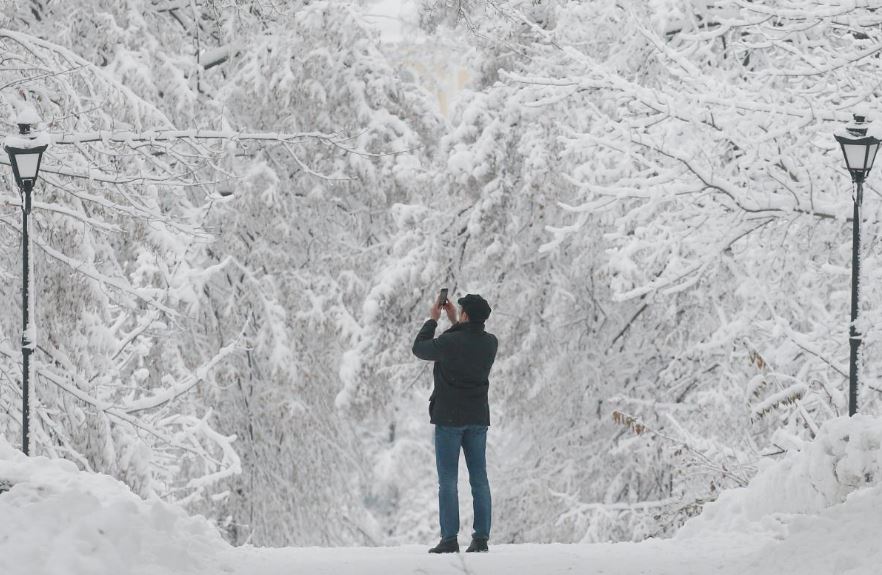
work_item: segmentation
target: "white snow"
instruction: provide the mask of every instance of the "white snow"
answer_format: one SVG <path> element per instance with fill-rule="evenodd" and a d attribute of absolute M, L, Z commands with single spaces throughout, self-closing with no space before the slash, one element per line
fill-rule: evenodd
<path fill-rule="evenodd" d="M 853 505 L 850 496 L 873 499 L 882 495 L 882 419 L 857 414 L 854 418 L 838 418 L 825 423 L 815 440 L 805 443 L 801 451 L 790 453 L 780 461 L 770 462 L 755 476 L 748 487 L 724 491 L 716 502 L 706 505 L 701 515 L 688 522 L 677 534 L 677 538 L 686 539 L 703 535 L 710 531 L 725 533 L 739 532 L 755 532 L 769 529 L 777 535 L 795 518 L 825 512 L 835 506 L 846 504 Z"/>
<path fill-rule="evenodd" d="M 15 121 L 16 124 L 25 124 L 36 125 L 41 122 L 41 118 L 34 107 L 30 105 L 22 105 Z"/>
<path fill-rule="evenodd" d="M 266 550 L 242 549 L 237 551 L 231 564 L 234 573 L 257 575 L 273 575 L 292 571 L 312 575 L 464 575 L 536 575 L 591 574 L 624 575 L 650 574 L 657 575 L 705 575 L 709 573 L 735 573 L 725 569 L 742 555 L 744 549 L 719 544 L 712 547 L 694 548 L 673 545 L 666 541 L 650 541 L 642 544 L 533 544 L 492 546 L 489 554 L 429 555 L 426 545 L 412 545 L 390 548 L 315 548 Z"/>
<path fill-rule="evenodd" d="M 6 136 L 3 141 L 3 145 L 4 149 L 8 147 L 28 150 L 43 146 L 48 146 L 51 142 L 51 138 L 46 132 L 33 132 L 28 135 L 11 134 Z"/>
<path fill-rule="evenodd" d="M 298 548 L 276 549 L 228 546 L 202 517 L 188 517 L 181 509 L 154 499 L 144 501 L 133 494 L 121 483 L 105 475 L 79 471 L 70 462 L 39 457 L 27 458 L 0 438 L 0 490 L 0 535 L 0 573 L 12 575 L 69 574 L 164 574 L 169 573 L 267 575 L 291 573 L 339 575 L 444 574 L 466 573 L 481 574 L 509 573 L 547 575 L 570 573 L 682 575 L 732 574 L 870 575 L 882 561 L 882 512 L 882 419 L 859 416 L 832 420 L 802 449 L 766 466 L 748 487 L 725 492 L 670 540 L 648 540 L 640 543 L 492 545 L 489 554 L 428 555 L 427 544 L 369 548 Z"/>
<path fill-rule="evenodd" d="M 0 438 L 0 486 L 12 486 L 0 496 L 0 573 L 7 575 L 44 575 L 81 574 L 146 575 L 202 573 L 214 572 L 212 567 L 213 557 L 228 546 L 209 522 L 200 517 L 190 517 L 180 508 L 155 498 L 146 501 L 136 496 L 122 483 L 106 475 L 78 471 L 73 463 L 65 460 L 25 456 Z"/>

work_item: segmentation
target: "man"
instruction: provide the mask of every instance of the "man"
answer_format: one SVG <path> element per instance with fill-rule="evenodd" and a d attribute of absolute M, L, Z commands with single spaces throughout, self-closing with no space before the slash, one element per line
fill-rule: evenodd
<path fill-rule="evenodd" d="M 441 540 L 429 553 L 458 552 L 459 513 L 457 481 L 460 447 L 464 452 L 473 499 L 474 517 L 472 541 L 466 552 L 487 552 L 491 521 L 491 496 L 486 470 L 486 437 L 489 424 L 488 377 L 496 355 L 498 343 L 495 336 L 485 331 L 484 324 L 491 311 L 489 304 L 479 295 L 469 294 L 457 301 L 461 307 L 458 322 L 453 304 L 448 301 L 443 304 L 452 326 L 438 337 L 434 336 L 441 310 L 436 300 L 430 310 L 431 317 L 424 323 L 411 349 L 418 358 L 435 362 L 433 371 L 434 387 L 429 403 L 430 420 L 435 426 L 435 449 L 439 488 L 439 501 Z"/>

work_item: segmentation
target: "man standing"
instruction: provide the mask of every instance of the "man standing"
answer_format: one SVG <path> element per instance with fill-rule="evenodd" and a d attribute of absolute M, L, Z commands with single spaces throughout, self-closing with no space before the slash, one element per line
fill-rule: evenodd
<path fill-rule="evenodd" d="M 491 496 L 486 470 L 486 437 L 489 424 L 488 377 L 496 355 L 498 343 L 495 336 L 485 331 L 484 324 L 491 311 L 490 304 L 479 295 L 469 294 L 457 301 L 461 306 L 458 322 L 453 304 L 448 301 L 443 306 L 453 326 L 438 337 L 434 336 L 441 310 L 436 301 L 430 309 L 431 317 L 424 323 L 415 340 L 412 351 L 418 358 L 435 362 L 433 371 L 434 387 L 429 403 L 430 420 L 435 426 L 435 449 L 439 488 L 439 501 L 441 540 L 429 553 L 458 552 L 459 513 L 457 480 L 460 449 L 464 452 L 473 499 L 474 517 L 472 541 L 466 552 L 487 552 L 491 521 Z"/>

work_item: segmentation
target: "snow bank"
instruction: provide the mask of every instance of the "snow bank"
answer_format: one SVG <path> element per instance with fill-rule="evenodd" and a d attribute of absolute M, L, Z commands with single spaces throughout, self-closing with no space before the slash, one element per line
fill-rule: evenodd
<path fill-rule="evenodd" d="M 155 499 L 146 501 L 133 494 L 124 484 L 106 475 L 82 472 L 71 462 L 37 457 L 27 458 L 0 437 L 0 575 L 76 575 L 80 574 L 149 575 L 218 572 L 214 567 L 215 555 L 229 548 L 210 523 L 202 517 L 189 517 L 182 509 Z"/>
<path fill-rule="evenodd" d="M 730 532 L 785 531 L 793 515 L 813 515 L 844 502 L 854 493 L 869 488 L 882 492 L 882 419 L 861 415 L 851 418 L 843 417 L 826 422 L 814 440 L 805 444 L 800 451 L 790 453 L 780 460 L 767 462 L 747 487 L 724 491 L 717 501 L 706 506 L 701 515 L 689 521 L 677 534 L 676 538 L 689 538 L 710 532 Z M 867 492 L 860 497 L 871 497 Z"/>
<path fill-rule="evenodd" d="M 145 501 L 132 494 L 126 486 L 108 476 L 78 471 L 71 462 L 25 457 L 0 438 L 0 575 L 189 575 L 274 575 L 289 572 L 343 575 L 426 573 L 517 573 L 525 575 L 555 575 L 589 570 L 627 575 L 700 575 L 779 575 L 784 572 L 805 575 L 870 575 L 882 564 L 882 545 L 878 541 L 882 520 L 882 419 L 859 416 L 828 421 L 815 440 L 777 461 L 769 461 L 747 488 L 726 491 L 670 540 L 650 540 L 639 543 L 584 545 L 494 545 L 487 556 L 438 557 L 426 554 L 426 545 L 368 549 L 266 549 L 229 547 L 205 519 L 188 517 L 183 510 L 156 500 Z"/>

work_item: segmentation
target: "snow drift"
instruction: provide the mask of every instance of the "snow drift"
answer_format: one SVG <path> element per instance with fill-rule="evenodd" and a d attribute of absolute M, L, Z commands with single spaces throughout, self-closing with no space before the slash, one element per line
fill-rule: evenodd
<path fill-rule="evenodd" d="M 882 419 L 865 416 L 827 421 L 813 441 L 775 461 L 767 461 L 749 486 L 724 492 L 697 517 L 688 522 L 673 539 L 637 543 L 558 545 L 493 545 L 493 553 L 480 557 L 439 558 L 425 553 L 425 545 L 379 548 L 302 548 L 268 549 L 227 546 L 209 522 L 156 499 L 142 500 L 121 483 L 105 475 L 78 471 L 71 462 L 23 456 L 0 437 L 0 575 L 112 574 L 116 575 L 223 574 L 274 575 L 290 572 L 293 565 L 302 573 L 333 573 L 337 575 L 425 573 L 461 573 L 464 566 L 477 573 L 520 573 L 524 575 L 553 575 L 576 572 L 614 572 L 625 575 L 651 572 L 655 575 L 715 574 L 725 575 L 798 573 L 802 575 L 871 575 L 882 562 L 882 545 L 878 541 L 882 520 Z"/>
<path fill-rule="evenodd" d="M 882 485 L 882 419 L 861 415 L 851 418 L 843 417 L 826 422 L 813 441 L 804 443 L 799 451 L 790 452 L 778 461 L 766 461 L 747 487 L 729 490 L 722 493 L 718 500 L 706 506 L 701 515 L 689 521 L 678 533 L 677 537 L 692 537 L 708 531 L 752 531 L 771 523 L 778 524 L 784 516 L 799 514 L 817 514 L 835 505 L 844 503 L 853 492 Z"/>
<path fill-rule="evenodd" d="M 26 457 L 0 437 L 0 570 L 3 575 L 60 575 L 83 574 L 99 575 L 178 574 L 211 572 L 215 554 L 228 547 L 211 524 L 202 517 L 190 517 L 180 508 L 157 499 L 144 500 L 134 494 L 122 483 L 106 475 L 79 471 L 72 462 L 41 457 Z"/>
<path fill-rule="evenodd" d="M 707 505 L 699 516 L 686 523 L 671 543 L 704 546 L 713 541 L 725 541 L 727 545 L 746 543 L 757 548 L 743 559 L 740 569 L 753 575 L 778 573 L 870 575 L 877 572 L 882 560 L 882 544 L 878 541 L 882 528 L 882 433 L 882 418 L 858 415 L 852 418 L 843 417 L 826 422 L 813 441 L 804 443 L 799 451 L 790 452 L 778 461 L 767 462 L 747 487 L 724 491 L 716 502 Z"/>

